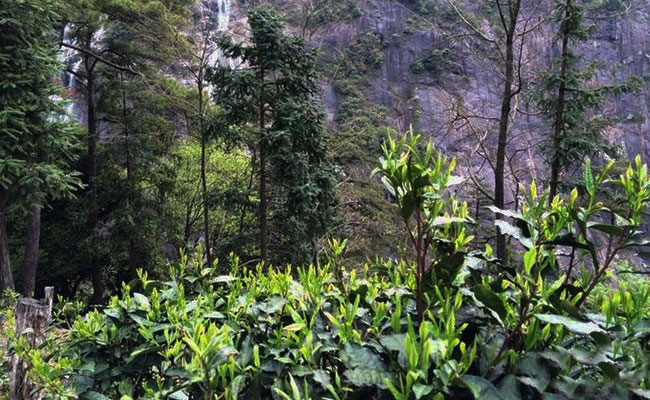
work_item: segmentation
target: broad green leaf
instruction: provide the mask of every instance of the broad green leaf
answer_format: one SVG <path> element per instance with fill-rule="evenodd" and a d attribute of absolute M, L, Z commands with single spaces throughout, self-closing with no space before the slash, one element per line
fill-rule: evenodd
<path fill-rule="evenodd" d="M 502 234 L 513 237 L 518 240 L 521 244 L 527 248 L 533 247 L 533 243 L 531 239 L 526 237 L 523 233 L 521 229 L 514 226 L 505 221 L 501 220 L 496 220 L 495 224 Z"/>
<path fill-rule="evenodd" d="M 416 202 L 413 193 L 409 192 L 410 193 L 405 194 L 401 202 L 401 215 L 404 220 L 409 220 L 415 211 L 416 207 Z"/>
<path fill-rule="evenodd" d="M 450 255 L 444 258 L 437 263 L 433 266 L 432 270 L 436 275 L 439 279 L 439 281 L 450 284 L 455 280 L 462 267 L 464 263 L 465 257 L 465 253 L 458 252 Z"/>
<path fill-rule="evenodd" d="M 597 230 L 606 233 L 610 235 L 621 235 L 623 232 L 623 227 L 618 226 L 614 225 L 598 223 L 591 222 L 587 224 L 588 228 Z"/>
<path fill-rule="evenodd" d="M 488 287 L 482 285 L 478 285 L 474 287 L 474 293 L 477 299 L 487 307 L 493 311 L 503 320 L 507 317 L 507 311 L 504 304 L 502 299 Z"/>
<path fill-rule="evenodd" d="M 575 237 L 572 233 L 566 233 L 568 234 L 561 235 L 550 241 L 544 242 L 545 245 L 553 245 L 566 246 L 584 249 L 588 249 L 588 246 L 585 244 L 577 241 Z"/>
<path fill-rule="evenodd" d="M 330 375 L 329 375 L 328 371 L 320 369 L 315 371 L 313 377 L 314 381 L 320 384 L 323 389 L 327 389 L 328 385 L 330 385 L 331 381 Z"/>
<path fill-rule="evenodd" d="M 346 378 L 355 386 L 373 386 L 382 389 L 387 389 L 386 380 L 392 381 L 395 378 L 393 373 L 385 370 L 372 368 L 357 367 L 357 368 L 346 370 L 345 373 Z"/>
<path fill-rule="evenodd" d="M 142 309 L 146 311 L 150 310 L 150 306 L 149 301 L 147 297 L 140 293 L 135 293 L 134 292 L 133 297 L 137 305 Z"/>
<path fill-rule="evenodd" d="M 521 395 L 519 390 L 518 383 L 515 375 L 509 375 L 503 378 L 499 384 L 498 389 L 504 399 L 509 400 L 517 400 L 521 399 Z"/>
<path fill-rule="evenodd" d="M 470 391 L 476 400 L 508 400 L 510 399 L 505 399 L 493 384 L 487 380 L 481 377 L 472 375 L 465 375 L 458 381 Z"/>
<path fill-rule="evenodd" d="M 227 283 L 232 282 L 238 280 L 238 278 L 232 276 L 224 275 L 223 276 L 219 276 L 215 278 L 210 282 L 215 283 Z"/>
<path fill-rule="evenodd" d="M 110 400 L 110 398 L 100 393 L 93 391 L 88 391 L 82 395 L 82 399 L 87 400 Z"/>
<path fill-rule="evenodd" d="M 426 396 L 433 391 L 434 387 L 433 385 L 426 385 L 418 383 L 413 386 L 413 393 L 418 400 Z"/>
<path fill-rule="evenodd" d="M 572 318 L 567 317 L 559 315 L 547 314 L 536 314 L 537 318 L 544 322 L 552 324 L 558 324 L 562 325 L 567 329 L 573 333 L 586 335 L 590 334 L 594 332 L 605 332 L 598 325 L 591 321 L 587 322 L 579 321 Z"/>
<path fill-rule="evenodd" d="M 390 351 L 404 352 L 404 341 L 406 337 L 406 334 L 392 334 L 390 335 L 382 336 L 380 339 L 380 344 Z"/>
<path fill-rule="evenodd" d="M 515 219 L 523 219 L 523 217 L 521 213 L 510 210 L 504 210 L 499 208 L 495 206 L 489 206 L 485 207 L 487 208 L 496 214 L 501 214 L 504 216 L 509 217 Z"/>

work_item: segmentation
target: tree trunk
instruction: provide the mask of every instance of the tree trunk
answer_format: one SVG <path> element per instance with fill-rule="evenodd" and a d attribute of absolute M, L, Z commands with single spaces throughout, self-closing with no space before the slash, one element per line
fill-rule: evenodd
<path fill-rule="evenodd" d="M 95 108 L 95 83 L 94 70 L 97 60 L 88 55 L 84 55 L 84 61 L 86 78 L 87 126 L 87 168 L 86 172 L 88 183 L 89 199 L 87 221 L 87 228 L 91 236 L 90 241 L 90 250 L 89 265 L 93 289 L 92 304 L 103 304 L 105 287 L 102 268 L 99 261 L 97 238 L 98 212 L 97 189 L 96 185 L 97 165 L 96 155 L 97 141 L 97 124 Z M 91 48 L 93 33 L 90 29 L 85 44 L 87 49 Z"/>
<path fill-rule="evenodd" d="M 208 266 L 212 266 L 211 246 L 209 220 L 209 211 L 207 193 L 206 151 L 207 141 L 206 134 L 203 123 L 204 102 L 203 95 L 203 73 L 204 67 L 202 66 L 199 71 L 197 82 L 197 86 L 199 103 L 199 127 L 201 138 L 201 181 L 202 193 L 204 240 L 206 261 Z"/>
<path fill-rule="evenodd" d="M 128 117 L 126 93 L 123 89 L 121 92 L 122 108 L 122 119 L 124 139 L 125 165 L 127 191 L 126 196 L 126 208 L 131 211 L 132 193 L 135 187 L 132 180 L 132 167 L 130 149 Z M 128 266 L 127 279 L 132 280 L 137 278 L 137 268 L 136 247 L 134 227 L 133 224 L 129 223 L 128 230 Z M 124 83 L 123 74 L 120 72 L 120 79 L 123 85 Z M 131 220 L 136 220 L 136 215 L 131 215 Z"/>
<path fill-rule="evenodd" d="M 0 293 L 8 289 L 14 290 L 14 285 L 9 248 L 9 240 L 6 225 L 6 209 L 5 207 L 7 194 L 0 188 Z"/>
<path fill-rule="evenodd" d="M 44 335 L 52 320 L 52 307 L 54 291 L 52 287 L 45 287 L 45 298 L 39 301 L 29 298 L 23 298 L 18 300 L 16 306 L 16 331 L 18 335 L 24 336 L 29 344 L 34 347 L 38 346 L 43 340 Z M 29 366 L 16 355 L 11 358 L 10 373 L 10 400 L 34 400 L 42 398 L 41 394 L 32 395 L 33 387 L 26 378 Z"/>
<path fill-rule="evenodd" d="M 511 111 L 511 103 L 513 95 L 514 69 L 514 39 L 516 31 L 520 0 L 515 1 L 508 3 L 509 13 L 509 20 L 507 26 L 504 20 L 504 27 L 506 38 L 505 71 L 505 80 L 500 114 L 498 140 L 496 160 L 495 177 L 495 189 L 494 204 L 498 209 L 505 209 L 505 161 L 509 127 L 509 119 Z M 497 227 L 497 256 L 503 263 L 506 259 L 506 240 L 504 234 Z M 502 215 L 497 213 L 496 218 L 503 219 Z"/>
<path fill-rule="evenodd" d="M 21 292 L 24 297 L 33 297 L 34 294 L 37 268 L 41 226 L 41 206 L 36 204 L 30 208 L 29 214 L 26 245 L 24 254 L 23 275 Z"/>
<path fill-rule="evenodd" d="M 572 0 L 567 0 L 565 14 L 563 22 L 563 31 L 560 78 L 560 84 L 558 90 L 558 94 L 554 124 L 553 149 L 551 168 L 551 177 L 549 185 L 550 190 L 549 201 L 550 205 L 556 195 L 559 182 L 560 166 L 560 149 L 562 133 L 564 128 L 565 97 L 566 95 L 566 78 L 568 66 L 569 52 L 568 46 L 569 42 L 570 26 L 569 15 L 572 4 Z"/>
<path fill-rule="evenodd" d="M 260 88 L 259 110 L 260 134 L 259 140 L 260 168 L 260 193 L 259 216 L 260 242 L 260 256 L 263 262 L 267 260 L 267 203 L 266 180 L 265 128 L 265 93 L 264 89 L 265 71 L 263 67 L 259 70 Z"/>

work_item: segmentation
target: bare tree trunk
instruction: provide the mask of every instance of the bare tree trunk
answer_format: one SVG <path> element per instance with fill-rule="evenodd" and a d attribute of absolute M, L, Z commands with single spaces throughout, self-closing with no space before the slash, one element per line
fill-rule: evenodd
<path fill-rule="evenodd" d="M 97 124 L 95 106 L 95 81 L 94 70 L 97 60 L 86 54 L 84 58 L 86 77 L 87 127 L 87 168 L 86 172 L 88 183 L 89 199 L 87 221 L 87 228 L 91 236 L 90 243 L 90 256 L 89 265 L 93 290 L 92 302 L 95 304 L 101 304 L 104 300 L 105 285 L 102 268 L 99 259 L 97 239 L 98 211 L 98 205 L 96 181 L 97 169 L 96 151 L 97 145 Z M 90 49 L 94 32 L 90 29 L 87 35 L 85 46 Z"/>
<path fill-rule="evenodd" d="M 569 56 L 569 36 L 570 22 L 568 21 L 570 10 L 572 6 L 572 0 L 567 0 L 564 20 L 563 25 L 562 51 L 561 58 L 560 83 L 558 90 L 558 94 L 554 124 L 553 147 L 553 151 L 551 167 L 551 178 L 549 184 L 550 191 L 549 204 L 551 203 L 556 195 L 559 182 L 560 166 L 560 156 L 559 156 L 561 141 L 561 137 L 564 126 L 565 98 L 566 94 L 566 80 Z"/>
<path fill-rule="evenodd" d="M 45 287 L 45 298 L 39 301 L 28 298 L 19 299 L 16 305 L 16 331 L 18 335 L 24 335 L 28 343 L 34 347 L 39 345 L 43 340 L 44 335 L 52 320 L 52 304 L 54 291 L 52 287 Z M 10 388 L 11 400 L 35 400 L 43 397 L 38 394 L 32 394 L 33 388 L 26 376 L 28 371 L 28 365 L 16 355 L 11 358 L 10 375 Z"/>
<path fill-rule="evenodd" d="M 211 243 L 210 237 L 209 216 L 209 210 L 207 192 L 207 179 L 206 154 L 207 140 L 203 122 L 204 115 L 203 82 L 203 77 L 204 67 L 201 65 L 197 80 L 197 85 L 199 104 L 199 127 L 201 138 L 201 182 L 202 192 L 204 236 L 206 261 L 208 266 L 212 266 Z"/>
<path fill-rule="evenodd" d="M 502 100 L 499 127 L 495 174 L 495 191 L 494 204 L 498 209 L 505 209 L 505 161 L 509 127 L 509 121 L 511 110 L 511 103 L 513 95 L 514 71 L 514 41 L 519 11 L 520 0 L 514 0 L 508 3 L 508 8 L 509 18 L 507 22 L 504 17 L 502 19 L 506 37 L 506 49 L 504 70 L 505 79 Z M 502 262 L 506 260 L 506 240 L 504 235 L 497 227 L 497 256 Z M 496 219 L 502 219 L 502 214 L 497 214 Z"/>
<path fill-rule="evenodd" d="M 7 194 L 0 188 L 0 292 L 8 289 L 13 290 L 14 286 L 9 248 L 8 234 L 6 226 L 6 209 L 5 207 Z"/>
<path fill-rule="evenodd" d="M 266 178 L 266 154 L 265 148 L 266 144 L 265 135 L 265 93 L 264 89 L 265 71 L 263 67 L 259 70 L 260 88 L 259 110 L 260 128 L 259 148 L 260 158 L 260 193 L 259 216 L 260 240 L 260 254 L 262 261 L 267 261 L 267 201 Z"/>
<path fill-rule="evenodd" d="M 41 205 L 35 204 L 30 207 L 27 231 L 27 235 L 24 259 L 22 285 L 21 292 L 24 297 L 31 297 L 34 295 L 37 267 L 41 226 Z"/>

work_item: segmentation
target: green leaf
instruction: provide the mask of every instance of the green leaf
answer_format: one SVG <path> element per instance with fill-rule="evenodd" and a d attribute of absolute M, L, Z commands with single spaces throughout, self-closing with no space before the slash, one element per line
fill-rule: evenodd
<path fill-rule="evenodd" d="M 478 285 L 474 287 L 474 293 L 477 299 L 487 307 L 493 311 L 503 320 L 507 317 L 507 311 L 504 304 L 503 300 L 495 293 L 488 287 L 483 285 Z"/>
<path fill-rule="evenodd" d="M 617 236 L 615 235 L 620 235 L 624 232 L 623 231 L 624 228 L 619 226 L 614 225 L 591 222 L 587 224 L 588 228 L 597 230 L 607 234 Z"/>
<path fill-rule="evenodd" d="M 146 311 L 150 310 L 150 306 L 149 301 L 147 297 L 140 293 L 133 293 L 133 298 L 138 306 L 140 308 Z"/>
<path fill-rule="evenodd" d="M 409 220 L 415 211 L 416 207 L 415 197 L 411 191 L 403 196 L 401 203 L 401 215 L 404 220 Z"/>
<path fill-rule="evenodd" d="M 501 209 L 495 206 L 489 206 L 485 207 L 487 208 L 496 214 L 501 214 L 501 215 L 515 219 L 523 219 L 523 218 L 522 214 L 514 211 Z"/>
<path fill-rule="evenodd" d="M 591 321 L 587 322 L 579 321 L 572 318 L 567 317 L 559 315 L 547 314 L 536 314 L 536 317 L 542 321 L 551 324 L 558 324 L 562 325 L 567 329 L 572 332 L 578 334 L 588 335 L 597 332 L 606 332 L 598 326 L 598 325 Z"/>
<path fill-rule="evenodd" d="M 339 355 L 344 364 L 349 368 L 345 373 L 345 375 L 351 383 L 357 386 L 375 386 L 383 389 L 387 388 L 386 379 L 392 381 L 394 377 L 393 373 L 389 372 L 388 369 L 381 360 L 380 356 L 367 348 L 347 342 L 344 350 L 340 351 Z"/>
<path fill-rule="evenodd" d="M 321 369 L 314 371 L 313 377 L 314 381 L 320 384 L 323 389 L 327 389 L 328 385 L 330 385 L 331 381 L 330 375 L 329 375 L 328 371 Z"/>
<path fill-rule="evenodd" d="M 498 388 L 503 398 L 507 400 L 517 400 L 521 399 L 521 395 L 519 390 L 518 383 L 515 375 L 509 375 L 504 378 L 501 381 Z"/>
<path fill-rule="evenodd" d="M 237 375 L 232 381 L 230 385 L 232 395 L 236 398 L 237 398 L 242 389 L 245 387 L 246 381 L 246 375 Z"/>
<path fill-rule="evenodd" d="M 427 395 L 434 389 L 434 385 L 426 385 L 418 383 L 413 386 L 413 389 L 412 389 L 416 399 L 418 399 L 418 400 Z"/>
<path fill-rule="evenodd" d="M 578 248 L 588 250 L 588 246 L 585 244 L 577 241 L 575 237 L 572 233 L 568 233 L 563 235 L 559 236 L 552 240 L 544 242 L 545 245 L 551 245 L 566 246 Z"/>
<path fill-rule="evenodd" d="M 455 280 L 463 265 L 465 258 L 466 254 L 461 252 L 457 252 L 446 257 L 441 260 L 433 266 L 432 270 L 436 275 L 442 283 L 451 284 Z"/>
<path fill-rule="evenodd" d="M 513 237 L 518 240 L 521 244 L 527 248 L 533 247 L 533 243 L 531 239 L 526 237 L 521 229 L 514 226 L 505 221 L 501 220 L 496 220 L 495 224 L 502 234 Z"/>
<path fill-rule="evenodd" d="M 604 374 L 606 376 L 610 379 L 618 379 L 620 374 L 618 369 L 614 363 L 608 360 L 603 362 L 598 363 L 598 366 Z"/>
<path fill-rule="evenodd" d="M 345 371 L 344 376 L 355 386 L 373 386 L 382 389 L 386 389 L 387 387 L 386 380 L 392 381 L 394 377 L 393 373 L 383 370 L 371 368 L 366 368 L 360 367 Z"/>
<path fill-rule="evenodd" d="M 383 369 L 384 365 L 379 355 L 371 350 L 367 348 L 347 342 L 344 349 L 339 352 L 339 355 L 344 364 L 350 368 L 363 367 L 370 368 Z"/>
<path fill-rule="evenodd" d="M 100 393 L 93 391 L 89 391 L 85 393 L 84 393 L 82 397 L 82 399 L 87 400 L 110 400 L 110 398 Z"/>
<path fill-rule="evenodd" d="M 380 342 L 382 346 L 384 346 L 387 350 L 400 352 L 404 351 L 404 342 L 407 334 L 390 334 L 392 335 L 387 335 L 380 338 Z"/>
<path fill-rule="evenodd" d="M 465 375 L 458 381 L 471 392 L 475 399 L 480 400 L 508 400 L 510 399 L 505 399 L 493 384 L 487 380 L 481 377 L 472 375 Z"/>
<path fill-rule="evenodd" d="M 636 388 L 638 389 L 632 389 L 631 392 L 643 399 L 650 399 L 650 389 L 642 389 Z"/>
<path fill-rule="evenodd" d="M 293 332 L 297 332 L 305 328 L 306 327 L 304 323 L 300 322 L 302 323 L 296 323 L 289 325 L 285 327 L 284 328 L 285 331 Z"/>
<path fill-rule="evenodd" d="M 592 171 L 591 164 L 591 159 L 587 158 L 585 166 L 584 175 L 585 187 L 590 196 L 594 197 L 596 189 Z"/>
<path fill-rule="evenodd" d="M 238 280 L 238 278 L 232 276 L 224 275 L 223 276 L 219 276 L 215 278 L 210 282 L 215 283 L 227 283 L 232 282 Z"/>

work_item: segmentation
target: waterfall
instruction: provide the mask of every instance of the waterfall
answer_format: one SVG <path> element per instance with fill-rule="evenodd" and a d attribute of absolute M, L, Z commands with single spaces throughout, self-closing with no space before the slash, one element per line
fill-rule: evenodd
<path fill-rule="evenodd" d="M 217 0 L 218 8 L 218 31 L 222 32 L 226 31 L 229 27 L 231 11 L 230 6 L 230 0 Z"/>
<path fill-rule="evenodd" d="M 209 0 L 211 11 L 210 15 L 217 35 L 225 33 L 228 31 L 230 25 L 231 11 L 231 5 L 230 0 Z M 225 57 L 221 51 L 217 49 L 210 61 L 210 65 L 220 64 L 220 65 L 233 67 L 233 61 Z"/>
<path fill-rule="evenodd" d="M 61 84 L 64 89 L 64 96 L 69 102 L 66 108 L 68 116 L 73 117 L 79 117 L 79 110 L 77 106 L 78 102 L 75 100 L 78 95 L 78 88 L 80 87 L 80 83 L 74 73 L 80 71 L 82 59 L 77 51 L 66 47 L 61 47 L 61 51 L 60 54 L 64 68 L 61 75 Z M 66 44 L 73 44 L 73 40 L 71 37 L 69 25 L 65 25 L 62 34 L 62 41 Z"/>

